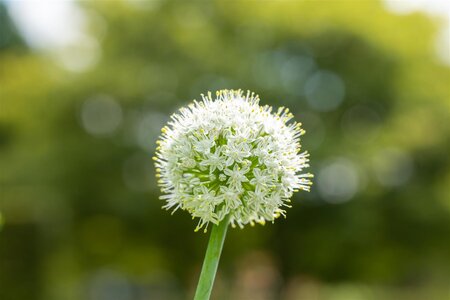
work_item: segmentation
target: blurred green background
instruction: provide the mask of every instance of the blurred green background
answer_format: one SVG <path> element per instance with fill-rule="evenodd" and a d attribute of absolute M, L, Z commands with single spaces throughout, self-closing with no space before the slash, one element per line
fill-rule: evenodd
<path fill-rule="evenodd" d="M 299 300 L 450 299 L 450 70 L 448 21 L 421 11 L 404 9 L 402 2 L 354 1 L 78 1 L 37 2 L 12 0 L 0 3 L 0 207 L 3 223 L 0 233 L 0 300 L 108 300 L 191 299 L 209 235 L 194 232 L 195 223 L 186 212 L 169 213 L 162 210 L 151 158 L 160 129 L 174 111 L 206 91 L 227 88 L 251 90 L 260 94 L 262 104 L 290 107 L 307 132 L 301 143 L 311 154 L 311 171 L 316 175 L 311 193 L 297 193 L 287 217 L 269 225 L 229 230 L 212 299 L 254 300 L 271 299 Z M 42 26 L 51 30 L 47 36 L 40 31 Z M 442 1 L 443 10 L 450 8 Z"/>

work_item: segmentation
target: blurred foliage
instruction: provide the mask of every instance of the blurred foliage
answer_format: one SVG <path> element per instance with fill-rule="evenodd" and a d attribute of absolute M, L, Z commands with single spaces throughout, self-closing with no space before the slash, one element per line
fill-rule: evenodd
<path fill-rule="evenodd" d="M 389 14 L 378 1 L 294 2 L 217 1 L 211 4 L 176 1 L 93 1 L 80 3 L 89 20 L 90 33 L 94 38 L 85 50 L 82 44 L 64 55 L 78 62 L 90 54 L 95 66 L 80 73 L 63 69 L 54 55 L 27 50 L 0 2 L 0 165 L 1 202 L 4 224 L 0 232 L 0 299 L 183 299 L 192 295 L 208 236 L 193 232 L 194 224 L 186 212 L 172 215 L 160 209 L 151 158 L 159 130 L 172 112 L 205 91 L 229 87 L 255 90 L 266 104 L 290 107 L 307 132 L 302 144 L 312 155 L 312 169 L 317 181 L 311 194 L 298 193 L 286 219 L 266 226 L 229 231 L 214 298 L 219 299 L 443 299 L 449 293 L 450 263 L 450 70 L 436 59 L 431 49 L 437 24 L 419 14 L 400 16 Z"/>

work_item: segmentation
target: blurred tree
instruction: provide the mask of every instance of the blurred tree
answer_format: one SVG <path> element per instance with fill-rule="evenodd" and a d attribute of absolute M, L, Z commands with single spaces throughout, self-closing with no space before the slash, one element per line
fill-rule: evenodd
<path fill-rule="evenodd" d="M 14 48 L 17 52 L 20 48 L 22 50 L 26 48 L 25 44 L 18 32 L 14 24 L 9 16 L 6 8 L 4 3 L 0 1 L 0 51 L 4 49 L 10 49 Z"/>

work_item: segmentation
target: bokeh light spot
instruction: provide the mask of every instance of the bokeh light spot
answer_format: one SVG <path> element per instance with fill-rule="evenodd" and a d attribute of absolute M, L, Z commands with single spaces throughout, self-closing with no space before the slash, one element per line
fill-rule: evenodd
<path fill-rule="evenodd" d="M 88 99 L 83 103 L 81 111 L 81 119 L 84 129 L 89 133 L 95 136 L 108 136 L 114 133 L 115 131 L 120 125 L 122 121 L 122 109 L 118 102 L 109 96 L 105 95 L 100 95 L 92 98 Z"/>
<path fill-rule="evenodd" d="M 343 203 L 349 201 L 357 193 L 360 183 L 360 179 L 355 165 L 350 161 L 341 157 L 325 165 L 318 173 L 317 186 L 319 193 L 323 200 L 329 203 Z"/>
<path fill-rule="evenodd" d="M 281 66 L 280 75 L 281 81 L 286 90 L 291 93 L 297 95 L 303 95 L 304 91 L 304 84 L 308 77 L 310 73 L 314 70 L 316 66 L 315 61 L 311 57 L 307 56 L 296 56 L 285 60 Z"/>
<path fill-rule="evenodd" d="M 329 71 L 319 70 L 314 73 L 307 81 L 305 85 L 305 94 L 308 104 L 315 110 L 323 112 L 334 110 L 342 103 L 345 93 L 345 87 L 341 78 L 334 73 Z"/>
<path fill-rule="evenodd" d="M 160 133 L 160 129 L 165 123 L 167 119 L 167 115 L 157 112 L 151 111 L 138 118 L 135 124 L 134 133 L 136 142 L 140 148 L 146 151 L 154 152 L 156 145 L 155 141 Z"/>
<path fill-rule="evenodd" d="M 69 44 L 62 48 L 55 51 L 55 56 L 58 62 L 61 66 L 69 71 L 76 72 L 83 72 L 89 70 L 97 64 L 101 57 L 101 49 L 98 41 L 94 38 L 84 35 L 85 36 L 80 36 L 76 42 Z"/>
<path fill-rule="evenodd" d="M 120 273 L 116 271 L 105 269 L 101 269 L 92 275 L 91 279 L 89 283 L 88 292 L 88 299 L 97 300 L 129 300 L 133 299 L 133 294 L 132 287 L 129 281 L 124 274 Z"/>

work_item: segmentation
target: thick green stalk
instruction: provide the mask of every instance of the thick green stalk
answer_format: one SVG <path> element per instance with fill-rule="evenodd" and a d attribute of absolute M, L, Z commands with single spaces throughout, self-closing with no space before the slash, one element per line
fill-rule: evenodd
<path fill-rule="evenodd" d="M 209 241 L 198 284 L 194 299 L 195 300 L 209 300 L 213 285 L 219 261 L 227 230 L 229 223 L 229 215 L 217 225 L 213 225 Z"/>

